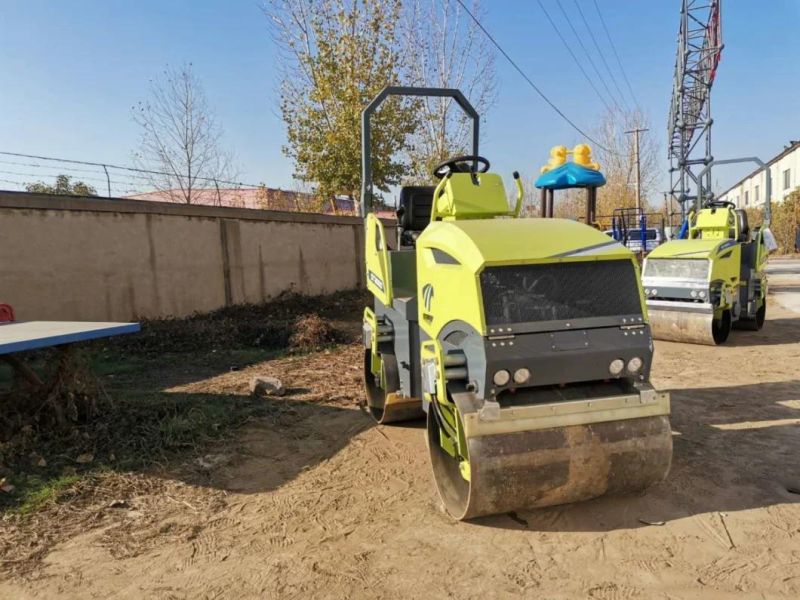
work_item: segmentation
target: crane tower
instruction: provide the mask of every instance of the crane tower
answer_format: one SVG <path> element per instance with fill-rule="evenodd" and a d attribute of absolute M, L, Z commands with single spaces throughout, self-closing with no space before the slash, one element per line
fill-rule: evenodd
<path fill-rule="evenodd" d="M 686 217 L 688 202 L 701 202 L 712 197 L 710 168 L 701 178 L 697 173 L 712 162 L 711 145 L 711 91 L 723 48 L 721 31 L 720 10 L 721 0 L 682 0 L 682 4 L 673 88 L 669 114 L 668 135 L 668 154 L 670 162 L 670 195 L 680 203 L 682 219 Z"/>

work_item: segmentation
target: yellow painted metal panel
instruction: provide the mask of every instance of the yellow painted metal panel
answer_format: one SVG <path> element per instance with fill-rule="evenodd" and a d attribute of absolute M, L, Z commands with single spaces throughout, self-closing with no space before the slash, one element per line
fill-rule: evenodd
<path fill-rule="evenodd" d="M 561 427 L 665 415 L 670 415 L 670 393 L 656 392 L 645 397 L 635 394 L 580 401 L 506 408 L 500 409 L 500 418 L 496 420 L 482 420 L 477 412 L 463 415 L 465 433 L 467 438 Z"/>
<path fill-rule="evenodd" d="M 458 258 L 464 264 L 475 272 L 484 265 L 515 264 L 569 260 L 565 255 L 587 248 L 597 247 L 593 254 L 586 254 L 585 259 L 592 260 L 599 255 L 604 259 L 629 258 L 633 256 L 629 250 L 602 232 L 579 222 L 565 219 L 511 218 L 435 222 L 431 224 L 419 238 L 418 244 L 439 248 Z"/>
<path fill-rule="evenodd" d="M 391 305 L 393 295 L 388 250 L 384 227 L 381 221 L 373 213 L 369 213 L 365 221 L 365 249 L 366 269 L 367 289 L 386 306 Z"/>
<path fill-rule="evenodd" d="M 497 219 L 435 222 L 428 226 L 417 241 L 417 278 L 421 328 L 434 339 L 443 326 L 454 320 L 464 321 L 486 335 L 479 279 L 481 271 L 488 266 L 582 261 L 630 260 L 638 271 L 638 267 L 631 251 L 596 229 L 574 221 L 558 219 Z M 445 253 L 456 260 L 458 264 L 443 264 L 436 261 L 434 249 Z M 640 299 L 643 315 L 646 315 L 645 300 L 640 288 Z"/>
<path fill-rule="evenodd" d="M 436 194 L 436 215 L 445 218 L 464 219 L 485 218 L 497 215 L 509 215 L 509 206 L 502 177 L 496 173 L 475 174 L 476 185 L 473 181 L 473 177 L 469 174 L 457 173 L 445 179 L 443 194 Z"/>
<path fill-rule="evenodd" d="M 672 258 L 682 256 L 689 258 L 705 258 L 716 252 L 717 247 L 730 240 L 720 239 L 686 239 L 684 240 L 673 240 L 660 245 L 648 254 L 648 258 Z"/>

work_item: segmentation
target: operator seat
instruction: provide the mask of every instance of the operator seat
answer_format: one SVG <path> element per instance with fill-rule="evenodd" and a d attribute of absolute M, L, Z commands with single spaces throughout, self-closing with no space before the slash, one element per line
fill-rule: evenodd
<path fill-rule="evenodd" d="M 400 231 L 400 246 L 409 247 L 414 247 L 418 236 L 430 222 L 433 202 L 434 186 L 403 186 L 400 193 L 399 206 L 396 212 Z"/>
<path fill-rule="evenodd" d="M 735 211 L 739 224 L 739 231 L 740 233 L 738 241 L 743 242 L 749 241 L 750 237 L 750 230 L 746 211 L 743 209 L 738 209 Z"/>

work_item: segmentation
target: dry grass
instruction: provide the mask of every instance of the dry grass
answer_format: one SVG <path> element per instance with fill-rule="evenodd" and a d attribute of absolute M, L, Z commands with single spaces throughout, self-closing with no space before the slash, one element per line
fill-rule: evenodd
<path fill-rule="evenodd" d="M 294 322 L 293 331 L 289 340 L 289 345 L 292 350 L 297 351 L 310 351 L 319 349 L 334 344 L 339 336 L 330 323 L 323 319 L 317 314 L 311 314 L 300 317 Z"/>
<path fill-rule="evenodd" d="M 42 557 L 57 544 L 79 533 L 100 527 L 108 528 L 102 539 L 115 556 L 133 556 L 153 538 L 194 535 L 186 526 L 163 532 L 164 521 L 170 510 L 187 510 L 210 516 L 224 499 L 224 492 L 206 485 L 208 474 L 196 461 L 222 443 L 235 449 L 236 430 L 256 420 L 287 429 L 304 416 L 304 407 L 322 403 L 351 403 L 357 392 L 360 373 L 352 345 L 333 350 L 330 344 L 353 339 L 363 305 L 361 292 L 317 298 L 283 297 L 273 303 L 254 307 L 238 307 L 183 319 L 144 322 L 142 333 L 106 343 L 85 345 L 76 378 L 58 378 L 57 396 L 68 409 L 62 422 L 40 409 L 53 403 L 53 393 L 33 403 L 19 402 L 13 412 L 5 411 L 6 433 L 0 440 L 0 474 L 14 489 L 0 494 L 0 572 L 34 577 Z M 285 400 L 268 403 L 247 394 L 247 382 L 253 374 L 266 372 L 282 379 L 290 392 Z M 318 389 L 329 388 L 333 371 L 339 374 L 339 394 L 319 394 Z M 47 355 L 33 355 L 34 366 L 40 367 Z M 88 363 L 98 377 L 88 376 Z"/>
<path fill-rule="evenodd" d="M 2 533 L 0 540 L 0 570 L 10 575 L 25 576 L 34 575 L 42 559 L 56 544 L 77 534 L 101 527 L 108 527 L 102 542 L 116 557 L 131 556 L 147 546 L 149 539 L 164 535 L 163 527 L 155 527 L 164 517 L 164 504 L 209 514 L 224 503 L 224 492 L 204 488 L 201 492 L 195 487 L 178 481 L 162 478 L 153 474 L 105 472 L 73 479 L 51 490 L 48 497 L 35 511 L 28 513 L 15 512 L 4 514 L 0 522 Z M 173 531 L 174 535 L 183 536 L 190 535 L 189 531 Z"/>

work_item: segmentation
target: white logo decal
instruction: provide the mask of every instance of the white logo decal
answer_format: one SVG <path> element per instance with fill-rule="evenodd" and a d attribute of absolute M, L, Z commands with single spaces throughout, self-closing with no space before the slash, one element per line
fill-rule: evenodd
<path fill-rule="evenodd" d="M 424 305 L 426 312 L 430 312 L 431 308 L 432 301 L 434 294 L 434 287 L 430 284 L 426 284 L 422 289 Z"/>
<path fill-rule="evenodd" d="M 368 271 L 368 276 L 369 280 L 373 282 L 383 293 L 384 290 L 384 285 L 381 279 L 371 271 Z"/>

